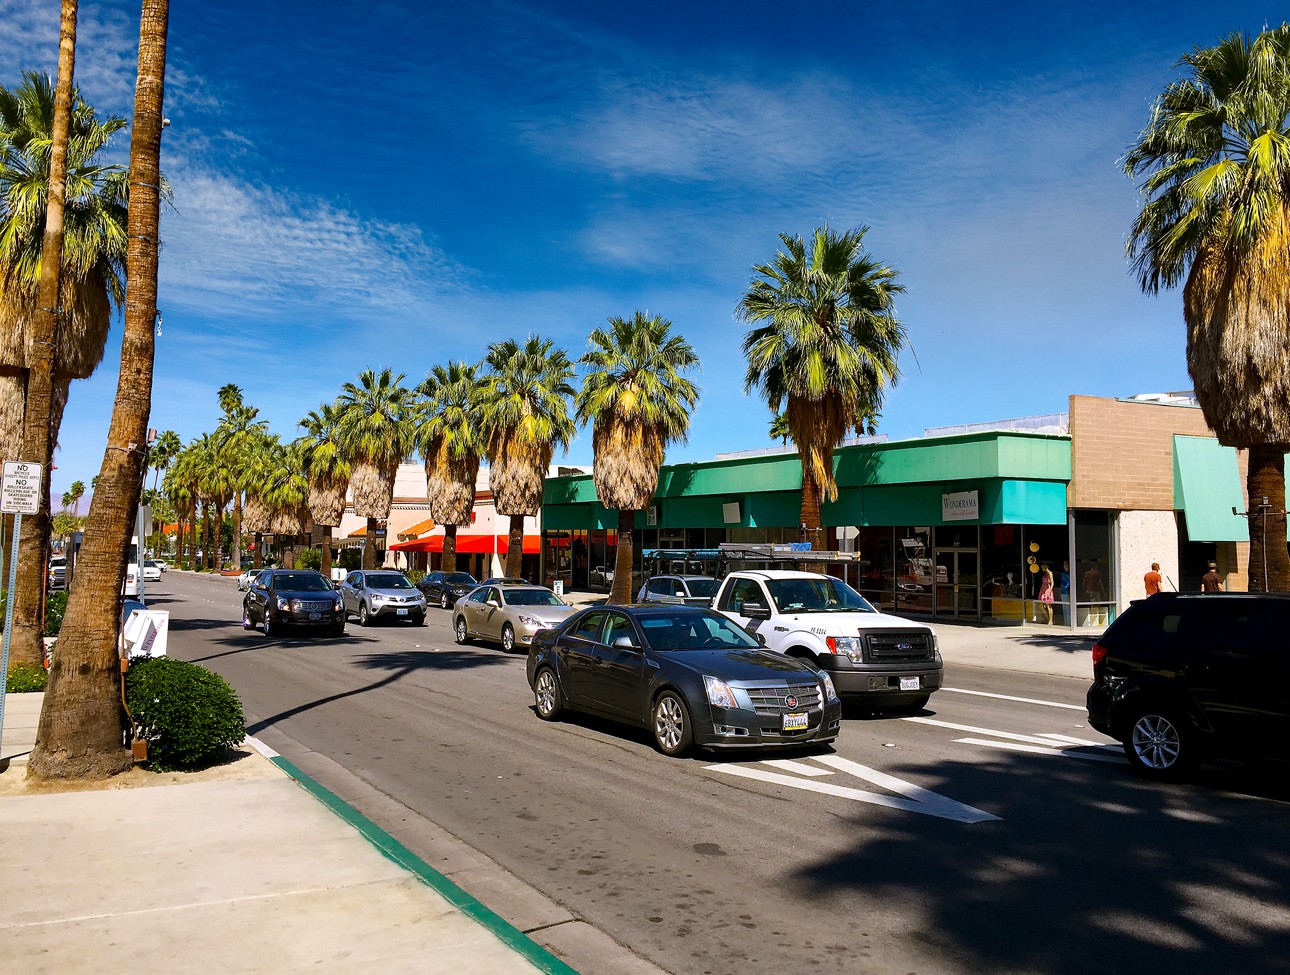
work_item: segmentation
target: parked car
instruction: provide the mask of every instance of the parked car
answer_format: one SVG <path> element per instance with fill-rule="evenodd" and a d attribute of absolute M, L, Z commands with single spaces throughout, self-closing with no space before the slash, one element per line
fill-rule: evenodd
<path fill-rule="evenodd" d="M 454 628 L 457 642 L 463 644 L 474 638 L 497 642 L 509 653 L 517 646 L 528 646 L 538 631 L 556 626 L 576 611 L 550 590 L 540 586 L 505 584 L 480 586 L 458 601 L 454 608 Z"/>
<path fill-rule="evenodd" d="M 50 558 L 48 569 L 48 587 L 51 590 L 66 588 L 66 570 L 67 562 L 65 556 L 54 556 Z"/>
<path fill-rule="evenodd" d="M 347 613 L 356 615 L 360 625 L 365 627 L 378 620 L 406 620 L 418 626 L 424 624 L 427 611 L 426 597 L 408 579 L 402 572 L 395 570 L 358 570 L 349 573 L 340 585 L 340 591 Z"/>
<path fill-rule="evenodd" d="M 160 568 L 162 573 L 168 572 L 169 565 L 168 561 L 164 559 L 159 558 L 151 560 Z"/>
<path fill-rule="evenodd" d="M 614 566 L 594 566 L 590 571 L 590 581 L 594 584 L 608 587 L 612 586 L 615 574 Z"/>
<path fill-rule="evenodd" d="M 256 576 L 244 599 L 243 628 L 249 630 L 260 624 L 266 637 L 271 636 L 281 627 L 295 625 L 324 629 L 336 636 L 344 635 L 346 614 L 341 596 L 321 573 L 310 570 L 265 569 Z"/>
<path fill-rule="evenodd" d="M 143 579 L 145 583 L 150 582 L 160 582 L 163 569 L 153 560 L 146 560 L 141 569 Z"/>
<path fill-rule="evenodd" d="M 427 574 L 417 585 L 429 603 L 437 604 L 444 609 L 449 609 L 461 597 L 480 584 L 469 572 L 450 572 L 434 571 Z"/>
<path fill-rule="evenodd" d="M 642 586 L 637 597 L 638 602 L 656 602 L 710 607 L 717 585 L 716 580 L 711 577 L 691 575 L 662 575 L 649 578 Z"/>
<path fill-rule="evenodd" d="M 803 571 L 770 569 L 732 572 L 724 580 L 712 606 L 755 635 L 770 650 L 802 658 L 829 672 L 840 694 L 877 712 L 904 713 L 919 712 L 942 683 L 943 663 L 934 631 L 927 625 L 879 612 L 841 579 Z"/>
<path fill-rule="evenodd" d="M 1249 760 L 1290 760 L 1290 595 L 1233 593 L 1211 594 L 1162 592 L 1131 604 L 1106 631 L 1093 648 L 1094 679 L 1087 695 L 1089 725 L 1121 742 L 1131 768 L 1146 778 L 1169 780 L 1184 778 L 1200 761 L 1220 755 Z"/>
<path fill-rule="evenodd" d="M 265 569 L 246 568 L 238 577 L 237 587 L 239 591 L 245 591 L 251 586 L 255 578 L 261 572 Z"/>
<path fill-rule="evenodd" d="M 682 755 L 693 745 L 713 749 L 747 747 L 820 745 L 835 740 L 841 728 L 841 704 L 829 675 L 806 661 L 764 650 L 744 629 L 717 612 L 693 606 L 629 606 L 582 609 L 557 629 L 540 633 L 528 652 L 527 675 L 539 717 L 550 721 L 567 709 L 589 712 L 650 729 L 659 750 L 670 756 Z"/>

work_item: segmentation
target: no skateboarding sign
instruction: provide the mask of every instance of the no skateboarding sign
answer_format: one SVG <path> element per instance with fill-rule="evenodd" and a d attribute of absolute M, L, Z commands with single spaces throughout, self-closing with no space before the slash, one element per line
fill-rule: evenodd
<path fill-rule="evenodd" d="M 42 465 L 18 461 L 6 461 L 3 465 L 3 479 L 0 488 L 0 513 L 37 514 L 40 509 L 40 492 L 42 481 Z"/>

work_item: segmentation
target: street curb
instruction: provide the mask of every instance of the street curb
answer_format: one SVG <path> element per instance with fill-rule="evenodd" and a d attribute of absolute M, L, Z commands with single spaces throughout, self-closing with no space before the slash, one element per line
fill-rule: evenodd
<path fill-rule="evenodd" d="M 268 746 L 251 736 L 246 737 L 247 742 L 336 815 L 354 828 L 385 857 L 413 874 L 455 907 L 484 927 L 546 975 L 581 975 L 576 970 L 455 884 L 409 850 L 401 843 Z"/>

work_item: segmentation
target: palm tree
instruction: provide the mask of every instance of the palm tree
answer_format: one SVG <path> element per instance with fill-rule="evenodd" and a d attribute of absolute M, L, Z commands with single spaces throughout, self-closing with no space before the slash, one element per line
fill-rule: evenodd
<path fill-rule="evenodd" d="M 593 424 L 593 477 L 598 497 L 605 508 L 618 510 L 617 554 L 609 603 L 626 603 L 632 599 L 633 536 L 636 513 L 648 505 L 657 487 L 659 473 L 668 444 L 686 441 L 691 413 L 698 400 L 699 388 L 681 373 L 699 364 L 692 347 L 680 336 L 671 334 L 672 322 L 637 311 L 631 319 L 608 318 L 608 328 L 596 328 L 589 337 L 589 350 L 578 362 L 589 368 L 576 399 L 576 417 L 579 424 Z"/>
<path fill-rule="evenodd" d="M 748 362 L 744 391 L 760 390 L 774 413 L 782 410 L 791 436 L 799 451 L 802 471 L 801 527 L 805 540 L 817 542 L 822 527 L 820 504 L 838 496 L 833 471 L 833 451 L 852 428 L 859 434 L 872 426 L 886 391 L 898 379 L 897 356 L 905 340 L 905 328 L 895 315 L 894 296 L 903 292 L 895 270 L 874 260 L 862 247 L 867 227 L 838 234 L 826 226 L 815 229 L 809 243 L 799 236 L 779 235 L 784 247 L 771 264 L 754 267 L 755 276 L 737 309 L 738 316 L 755 325 L 743 338 L 743 352 Z"/>
<path fill-rule="evenodd" d="M 174 430 L 166 430 L 161 433 L 150 447 L 148 454 L 148 465 L 154 470 L 154 477 L 152 493 L 155 497 L 158 493 L 158 486 L 162 473 L 172 462 L 182 448 L 182 443 Z M 162 523 L 161 519 L 155 519 L 154 539 L 152 545 L 155 550 L 160 550 L 161 546 Z"/>
<path fill-rule="evenodd" d="M 57 655 L 53 657 L 28 773 L 39 778 L 108 777 L 132 765 L 131 751 L 122 747 L 121 680 L 117 642 L 117 601 L 125 572 L 126 548 L 145 473 L 143 450 L 105 449 L 98 488 L 92 499 L 86 541 L 81 554 L 82 582 L 71 592 Z M 108 445 L 145 444 L 152 388 L 156 310 L 159 214 L 161 198 L 159 165 L 169 0 L 142 0 L 138 70 L 130 156 L 132 187 L 129 203 L 128 293 L 125 308 L 120 375 L 108 436 Z"/>
<path fill-rule="evenodd" d="M 351 461 L 354 513 L 367 520 L 363 553 L 363 568 L 375 568 L 377 521 L 388 519 L 392 503 L 394 482 L 398 466 L 411 450 L 416 418 L 412 392 L 402 385 L 404 374 L 394 375 L 389 368 L 378 373 L 368 369 L 360 375 L 358 384 L 346 383 L 337 402 L 340 410 L 337 433 L 343 452 Z"/>
<path fill-rule="evenodd" d="M 423 455 L 427 480 L 427 496 L 431 518 L 444 526 L 445 533 L 441 568 L 447 572 L 456 571 L 456 533 L 458 526 L 469 525 L 475 498 L 477 478 L 483 446 L 480 436 L 480 384 L 474 366 L 463 361 L 434 366 L 417 390 L 425 401 L 415 440 Z"/>
<path fill-rule="evenodd" d="M 233 566 L 240 569 L 242 549 L 243 495 L 247 480 L 246 459 L 252 445 L 267 432 L 268 422 L 256 419 L 259 413 L 258 409 L 245 405 L 240 387 L 228 383 L 219 390 L 218 397 L 223 412 L 217 426 L 216 437 L 221 461 L 229 471 L 229 479 L 232 490 L 233 516 Z"/>
<path fill-rule="evenodd" d="M 267 471 L 267 478 L 263 484 L 261 498 L 270 511 L 271 525 L 275 540 L 283 541 L 281 565 L 286 568 L 294 568 L 299 537 L 311 532 L 312 524 L 308 508 L 309 484 L 305 471 L 306 465 L 304 454 L 307 447 L 303 440 L 296 440 L 271 453 L 273 464 Z"/>
<path fill-rule="evenodd" d="M 497 513 L 510 517 L 505 576 L 516 577 L 521 574 L 524 517 L 535 515 L 541 507 L 544 484 L 556 446 L 567 449 L 576 429 L 569 413 L 569 401 L 575 392 L 570 383 L 575 368 L 564 351 L 534 335 L 522 346 L 511 340 L 490 345 L 482 365 L 488 370 L 480 391 L 481 434 L 490 465 L 489 482 Z"/>
<path fill-rule="evenodd" d="M 286 463 L 281 454 L 284 450 L 277 436 L 263 433 L 249 444 L 244 461 L 245 478 L 243 483 L 246 496 L 243 508 L 243 528 L 254 535 L 254 567 L 259 570 L 264 564 L 264 535 L 273 531 L 273 510 L 268 499 L 276 480 L 276 471 Z"/>
<path fill-rule="evenodd" d="M 339 436 L 341 408 L 337 402 L 321 404 L 318 409 L 307 414 L 298 424 L 304 429 L 306 442 L 303 455 L 309 482 L 308 507 L 314 523 L 323 529 L 321 543 L 322 573 L 329 576 L 331 567 L 331 530 L 340 524 L 346 504 L 346 497 L 352 472 L 348 458 L 344 455 Z"/>
<path fill-rule="evenodd" d="M 1198 403 L 1221 443 L 1249 450 L 1247 488 L 1251 511 L 1259 510 L 1261 531 L 1250 531 L 1249 589 L 1290 591 L 1290 560 L 1286 546 L 1284 455 L 1290 442 L 1290 184 L 1290 25 L 1284 24 L 1253 38 L 1233 33 L 1213 47 L 1196 49 L 1179 60 L 1191 76 L 1168 85 L 1156 101 L 1151 118 L 1122 163 L 1127 175 L 1145 177 L 1141 187 L 1144 203 L 1130 230 L 1128 249 L 1144 291 L 1152 294 L 1183 283 L 1183 313 L 1187 328 L 1187 361 Z"/>
<path fill-rule="evenodd" d="M 166 470 L 162 486 L 163 493 L 176 512 L 178 524 L 176 546 L 176 562 L 181 567 L 188 567 L 191 559 L 195 558 L 195 543 L 190 546 L 189 541 L 196 519 L 198 485 L 200 478 L 199 463 L 196 451 L 187 446 L 179 450 Z"/>

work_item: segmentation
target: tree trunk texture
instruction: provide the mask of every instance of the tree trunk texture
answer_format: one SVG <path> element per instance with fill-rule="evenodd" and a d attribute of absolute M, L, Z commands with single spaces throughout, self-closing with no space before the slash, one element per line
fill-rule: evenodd
<path fill-rule="evenodd" d="M 617 546 L 613 581 L 607 603 L 622 605 L 633 601 L 632 582 L 632 575 L 634 556 L 634 527 L 636 511 L 623 509 L 618 511 L 618 523 Z"/>
<path fill-rule="evenodd" d="M 375 533 L 378 519 L 369 516 L 366 520 L 366 526 L 362 551 L 362 569 L 367 570 L 375 568 L 376 545 Z"/>
<path fill-rule="evenodd" d="M 444 525 L 445 530 L 443 548 L 441 569 L 445 572 L 457 572 L 456 549 L 456 543 L 457 525 L 449 523 Z"/>
<path fill-rule="evenodd" d="M 217 504 L 214 513 L 214 535 L 213 539 L 214 553 L 213 568 L 217 573 L 224 568 L 222 528 L 224 520 L 224 509 L 226 503 L 222 497 Z"/>
<path fill-rule="evenodd" d="M 523 564 L 524 515 L 510 515 L 507 555 L 504 576 L 516 578 L 521 576 Z"/>
<path fill-rule="evenodd" d="M 1286 445 L 1261 445 L 1251 447 L 1249 451 L 1247 479 L 1250 549 L 1248 569 L 1249 592 L 1290 592 L 1290 552 L 1287 548 L 1286 498 L 1284 464 Z M 1263 507 L 1265 497 L 1267 506 Z"/>
<path fill-rule="evenodd" d="M 211 512 L 209 502 L 203 505 L 201 552 L 202 556 L 202 567 L 207 569 L 211 568 L 212 551 L 211 520 Z"/>
<path fill-rule="evenodd" d="M 331 526 L 319 526 L 322 530 L 322 536 L 320 540 L 321 560 L 321 573 L 329 579 L 330 577 L 332 565 L 331 548 Z"/>
<path fill-rule="evenodd" d="M 78 8 L 76 0 L 63 0 L 51 145 L 47 209 L 42 246 L 39 307 L 32 319 L 21 453 L 17 459 L 42 465 L 39 512 L 23 517 L 16 592 L 8 595 L 14 605 L 10 652 L 11 663 L 42 664 L 43 658 L 44 605 L 46 589 L 50 526 L 49 491 L 53 444 L 51 427 L 54 404 L 54 353 L 57 338 L 68 141 L 72 97 Z"/>
<path fill-rule="evenodd" d="M 254 535 L 255 552 L 253 559 L 253 567 L 258 570 L 263 569 L 264 561 L 263 555 L 264 537 L 263 533 L 257 532 Z"/>
<path fill-rule="evenodd" d="M 159 165 L 169 0 L 142 0 L 138 72 L 131 142 L 126 296 L 119 381 L 99 481 L 92 500 L 81 567 L 84 578 L 71 597 L 49 677 L 28 774 L 41 778 L 106 777 L 128 768 L 133 760 L 122 744 L 121 672 L 117 647 L 119 600 L 129 541 L 143 484 L 155 347 L 159 206 Z"/>
<path fill-rule="evenodd" d="M 822 528 L 821 501 L 821 489 L 808 470 L 803 469 L 802 494 L 800 514 L 801 524 L 801 541 L 811 542 L 813 549 L 820 550 L 825 547 L 825 534 Z M 826 565 L 815 563 L 804 563 L 801 567 L 809 571 L 825 573 Z"/>
<path fill-rule="evenodd" d="M 243 547 L 242 542 L 242 493 L 239 489 L 234 495 L 233 520 L 234 518 L 233 553 L 232 565 L 240 572 L 241 567 Z"/>

